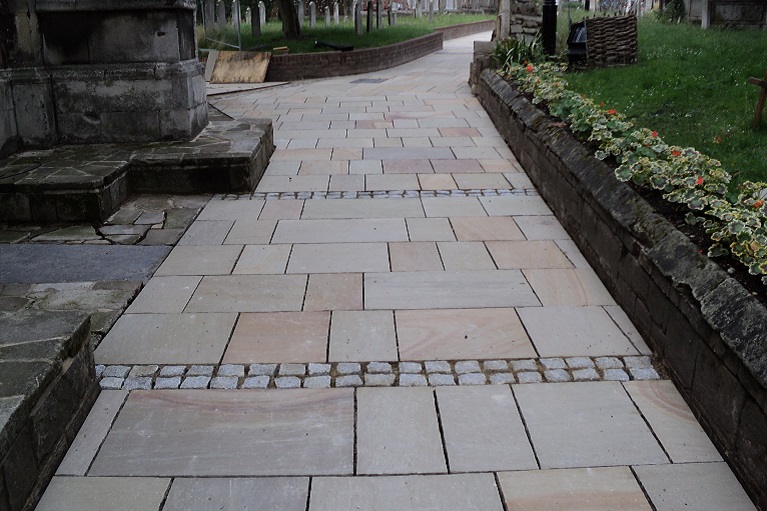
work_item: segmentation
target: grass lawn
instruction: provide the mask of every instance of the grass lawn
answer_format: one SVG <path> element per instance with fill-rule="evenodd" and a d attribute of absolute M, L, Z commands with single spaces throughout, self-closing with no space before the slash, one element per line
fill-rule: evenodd
<path fill-rule="evenodd" d="M 634 119 L 639 126 L 655 130 L 669 144 L 694 148 L 722 162 L 723 168 L 734 176 L 734 181 L 767 181 L 767 120 L 755 131 L 750 128 L 760 88 L 745 82 L 749 76 L 763 78 L 767 64 L 767 39 L 763 31 L 702 29 L 686 24 L 665 24 L 657 21 L 652 13 L 640 19 L 638 38 L 639 52 L 637 65 L 620 68 L 598 69 L 568 74 L 568 81 L 572 90 L 578 91 Z M 566 26 L 566 15 L 558 24 Z"/>
<path fill-rule="evenodd" d="M 317 27 L 312 29 L 308 28 L 308 22 L 302 29 L 303 40 L 290 41 L 283 39 L 280 21 L 271 21 L 263 28 L 261 37 L 255 38 L 251 35 L 250 25 L 242 25 L 243 48 L 246 49 L 265 44 L 268 48 L 287 46 L 291 53 L 305 53 L 323 51 L 331 51 L 326 48 L 314 49 L 314 42 L 318 40 L 336 44 L 352 46 L 356 49 L 376 47 L 395 43 L 429 34 L 434 28 L 451 25 L 493 19 L 494 15 L 468 14 L 435 14 L 433 23 L 429 23 L 427 14 L 419 18 L 401 15 L 397 17 L 397 24 L 393 27 L 389 27 L 385 16 L 382 16 L 382 28 L 360 36 L 355 33 L 352 20 L 337 26 L 332 25 L 327 28 L 324 24 L 324 14 L 317 13 Z M 237 34 L 233 28 L 229 28 L 224 35 L 216 34 L 211 38 L 233 44 L 237 44 Z M 205 40 L 202 29 L 198 29 L 198 47 L 203 48 L 228 49 L 224 46 Z"/>

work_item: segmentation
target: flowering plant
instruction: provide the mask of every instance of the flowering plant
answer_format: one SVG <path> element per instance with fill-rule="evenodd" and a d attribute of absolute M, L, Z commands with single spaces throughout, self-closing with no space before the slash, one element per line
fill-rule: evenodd
<path fill-rule="evenodd" d="M 603 160 L 611 156 L 618 164 L 614 174 L 621 181 L 631 181 L 638 186 L 662 191 L 665 200 L 686 205 L 690 211 L 685 218 L 689 223 L 702 225 L 713 242 L 707 254 L 714 257 L 730 254 L 745 265 L 751 274 L 762 275 L 762 282 L 767 284 L 767 204 L 765 197 L 767 183 L 746 182 L 739 186 L 740 193 L 735 201 L 728 196 L 728 187 L 731 177 L 721 166 L 720 162 L 693 149 L 667 145 L 654 131 L 638 127 L 615 109 L 607 109 L 581 94 L 568 90 L 564 74 L 566 67 L 555 63 L 536 63 L 507 61 L 499 72 L 501 76 L 515 82 L 521 90 L 532 95 L 533 104 L 546 103 L 552 116 L 562 119 L 576 136 L 597 146 L 595 157 Z"/>

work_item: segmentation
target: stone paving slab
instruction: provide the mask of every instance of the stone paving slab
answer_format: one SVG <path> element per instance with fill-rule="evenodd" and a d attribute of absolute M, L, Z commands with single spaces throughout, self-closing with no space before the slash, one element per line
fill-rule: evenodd
<path fill-rule="evenodd" d="M 55 476 L 52 480 L 36 508 L 40 511 L 48 511 L 74 509 L 85 511 L 98 511 L 103 509 L 106 502 L 110 510 L 118 511 L 155 511 L 159 510 L 171 481 L 169 478 L 123 477 L 69 477 Z"/>
<path fill-rule="evenodd" d="M 19 283 L 76 282 L 130 280 L 147 280 L 157 268 L 170 251 L 169 247 L 159 246 L 76 246 L 37 244 L 6 245 L 0 244 L 0 284 Z"/>
<path fill-rule="evenodd" d="M 542 469 L 670 463 L 668 458 L 619 382 L 585 382 L 541 385 L 523 385 L 515 387 L 514 391 Z"/>
<path fill-rule="evenodd" d="M 162 511 L 205 511 L 213 509 L 256 509 L 290 511 L 305 511 L 309 488 L 309 478 L 291 478 L 272 477 L 268 478 L 176 478 L 173 482 Z"/>
<path fill-rule="evenodd" d="M 207 276 L 203 278 L 186 308 L 186 312 L 258 312 L 301 311 L 307 279 L 307 275 L 232 275 L 230 276 Z"/>
<path fill-rule="evenodd" d="M 323 475 L 350 475 L 353 469 L 354 390 L 332 389 L 302 389 L 271 392 L 212 390 L 135 391 L 131 394 L 106 438 L 89 471 L 89 475 L 130 476 L 166 476 Z"/>
<path fill-rule="evenodd" d="M 314 478 L 312 486 L 309 511 L 351 511 L 359 509 L 374 509 L 378 511 L 418 511 L 426 509 L 438 509 L 442 511 L 503 511 L 493 474 L 459 474 L 457 475 L 441 475 L 377 477 L 360 477 Z"/>

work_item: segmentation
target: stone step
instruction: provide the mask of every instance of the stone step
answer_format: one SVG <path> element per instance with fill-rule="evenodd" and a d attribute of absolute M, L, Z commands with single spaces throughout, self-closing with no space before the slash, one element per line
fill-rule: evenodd
<path fill-rule="evenodd" d="M 186 142 L 160 142 L 144 144 L 106 144 L 82 146 L 60 146 L 53 149 L 18 153 L 0 163 L 0 221 L 45 223 L 82 221 L 103 223 L 131 193 L 236 193 L 254 190 L 264 171 L 274 147 L 271 120 L 254 119 L 244 122 L 227 119 L 215 119 L 194 140 Z"/>

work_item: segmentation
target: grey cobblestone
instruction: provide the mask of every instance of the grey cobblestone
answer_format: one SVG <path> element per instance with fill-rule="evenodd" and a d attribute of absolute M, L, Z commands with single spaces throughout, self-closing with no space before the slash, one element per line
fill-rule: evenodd
<path fill-rule="evenodd" d="M 423 365 L 419 362 L 400 362 L 398 368 L 400 373 L 421 373 L 423 370 Z"/>
<path fill-rule="evenodd" d="M 538 367 L 535 360 L 526 359 L 522 360 L 511 360 L 511 366 L 515 372 L 526 371 L 537 371 Z"/>
<path fill-rule="evenodd" d="M 155 389 L 178 389 L 181 383 L 181 376 L 174 376 L 172 377 L 160 377 L 156 378 L 154 386 Z"/>
<path fill-rule="evenodd" d="M 206 389 L 211 379 L 211 376 L 187 376 L 182 382 L 180 386 L 181 389 Z"/>
<path fill-rule="evenodd" d="M 217 376 L 222 377 L 243 377 L 245 374 L 245 369 L 243 365 L 225 364 L 220 366 L 217 372 Z"/>
<path fill-rule="evenodd" d="M 393 386 L 395 379 L 395 374 L 373 373 L 375 374 L 365 374 L 365 386 Z"/>
<path fill-rule="evenodd" d="M 248 371 L 248 376 L 260 376 L 264 375 L 269 376 L 274 376 L 277 368 L 277 364 L 250 364 Z"/>
<path fill-rule="evenodd" d="M 513 373 L 495 373 L 490 376 L 489 380 L 491 384 L 508 384 L 515 383 L 516 379 Z"/>
<path fill-rule="evenodd" d="M 541 358 L 540 361 L 541 365 L 546 369 L 552 370 L 553 369 L 565 369 L 566 365 L 564 359 L 560 358 Z"/>
<path fill-rule="evenodd" d="M 301 388 L 301 379 L 295 376 L 282 376 L 275 379 L 275 386 L 280 389 Z"/>
<path fill-rule="evenodd" d="M 131 368 L 129 366 L 119 365 L 109 365 L 111 366 L 106 366 L 102 374 L 103 377 L 110 377 L 125 378 L 128 374 Z"/>
<path fill-rule="evenodd" d="M 560 369 L 553 369 L 544 371 L 544 376 L 548 382 L 565 382 L 570 381 L 570 374 L 566 370 Z"/>
<path fill-rule="evenodd" d="M 651 367 L 648 368 L 640 367 L 638 368 L 630 368 L 629 371 L 632 377 L 636 380 L 655 380 L 660 379 L 660 377 L 656 370 Z"/>
<path fill-rule="evenodd" d="M 516 374 L 519 383 L 538 383 L 542 382 L 542 377 L 540 373 L 536 372 L 527 371 L 523 371 Z"/>
<path fill-rule="evenodd" d="M 590 358 L 586 357 L 573 357 L 571 358 L 567 358 L 566 362 L 569 368 L 573 369 L 577 369 L 590 368 L 594 367 L 594 362 Z"/>
<path fill-rule="evenodd" d="M 652 364 L 650 356 L 633 356 L 631 357 L 625 357 L 624 360 L 626 367 L 630 369 L 635 368 L 652 368 Z"/>
<path fill-rule="evenodd" d="M 422 386 L 427 386 L 427 381 L 425 376 L 418 374 L 399 374 L 399 386 L 403 387 Z"/>
<path fill-rule="evenodd" d="M 212 376 L 214 371 L 214 367 L 210 365 L 192 365 L 187 372 L 187 376 Z"/>
<path fill-rule="evenodd" d="M 466 361 L 459 361 L 455 363 L 455 371 L 458 375 L 469 373 L 478 373 L 481 371 L 480 366 L 478 361 L 474 360 L 468 360 Z"/>
<path fill-rule="evenodd" d="M 392 373 L 392 367 L 390 363 L 382 362 L 370 362 L 367 366 L 367 373 Z"/>
<path fill-rule="evenodd" d="M 128 376 L 132 378 L 135 377 L 152 377 L 157 373 L 158 369 L 158 365 L 135 365 L 130 371 Z"/>
<path fill-rule="evenodd" d="M 577 382 L 584 381 L 596 381 L 600 379 L 600 376 L 594 368 L 584 368 L 575 370 L 572 373 L 573 380 Z"/>
<path fill-rule="evenodd" d="M 152 387 L 152 377 L 130 377 L 125 379 L 122 389 L 126 390 L 149 389 L 153 388 Z"/>
<path fill-rule="evenodd" d="M 307 192 L 254 192 L 248 196 L 235 194 L 224 197 L 217 200 L 294 200 L 321 199 L 334 200 L 356 198 L 362 199 L 369 198 L 381 199 L 392 198 L 452 197 L 483 196 L 487 197 L 521 195 L 537 196 L 538 192 L 533 188 L 523 188 L 519 189 L 445 190 L 390 190 L 368 191 L 335 191 L 329 192 L 323 191 Z"/>
<path fill-rule="evenodd" d="M 165 366 L 160 369 L 159 377 L 168 377 L 183 376 L 186 370 L 185 366 L 176 365 L 174 366 Z"/>
<path fill-rule="evenodd" d="M 629 381 L 629 376 L 623 369 L 619 369 L 604 369 L 604 379 L 608 381 Z"/>
<path fill-rule="evenodd" d="M 244 389 L 264 389 L 268 387 L 271 378 L 267 375 L 260 375 L 246 378 L 243 382 L 242 387 Z"/>
<path fill-rule="evenodd" d="M 280 364 L 279 371 L 279 376 L 303 376 L 306 372 L 306 367 L 304 364 L 292 363 L 284 363 Z"/>
<path fill-rule="evenodd" d="M 359 363 L 338 363 L 336 369 L 338 374 L 343 375 L 357 374 L 361 372 L 361 367 Z"/>
<path fill-rule="evenodd" d="M 335 387 L 353 387 L 362 386 L 362 379 L 357 374 L 352 375 L 340 376 L 336 378 L 335 383 Z"/>
<path fill-rule="evenodd" d="M 117 390 L 121 389 L 125 378 L 117 377 L 112 377 L 108 376 L 101 379 L 99 383 L 101 388 L 107 390 Z"/>
<path fill-rule="evenodd" d="M 330 364 L 320 363 L 308 363 L 308 373 L 310 376 L 323 375 L 329 375 L 332 367 Z"/>
<path fill-rule="evenodd" d="M 486 376 L 482 373 L 467 373 L 463 374 L 460 374 L 458 379 L 459 385 L 484 385 L 486 382 Z"/>
<path fill-rule="evenodd" d="M 437 373 L 429 374 L 428 379 L 429 385 L 434 386 L 451 386 L 456 384 L 454 376 L 451 374 Z"/>
<path fill-rule="evenodd" d="M 596 366 L 601 369 L 622 369 L 623 365 L 622 361 L 616 357 L 599 357 L 595 359 Z"/>
<path fill-rule="evenodd" d="M 451 373 L 452 371 L 451 367 L 449 362 L 445 361 L 426 361 L 424 364 L 425 368 L 428 373 Z"/>
<path fill-rule="evenodd" d="M 565 359 L 558 357 L 518 360 L 464 360 L 453 363 L 448 361 L 402 362 L 395 364 L 387 362 L 369 362 L 364 364 L 349 362 L 297 364 L 252 364 L 248 369 L 246 379 L 246 366 L 239 364 L 181 366 L 123 365 L 101 366 L 100 386 L 105 389 L 194 388 L 267 388 L 272 385 L 281 388 L 327 388 L 333 386 L 333 376 L 336 376 L 335 386 L 411 386 L 469 384 L 494 384 L 578 381 L 622 381 L 656 379 L 661 378 L 653 367 L 642 367 L 651 362 L 651 357 L 571 357 Z M 624 361 L 628 361 L 634 367 L 624 368 Z M 111 373 L 131 376 L 107 376 Z"/>
<path fill-rule="evenodd" d="M 303 386 L 306 388 L 331 388 L 331 377 L 328 375 L 324 375 L 322 376 L 312 376 L 305 378 Z"/>
<path fill-rule="evenodd" d="M 99 379 L 101 378 L 106 367 L 106 366 L 100 364 L 95 366 L 95 370 L 96 378 Z"/>
<path fill-rule="evenodd" d="M 504 360 L 490 360 L 484 362 L 482 364 L 485 371 L 508 371 L 508 363 Z"/>
<path fill-rule="evenodd" d="M 218 376 L 211 379 L 210 384 L 210 389 L 237 389 L 239 381 L 238 377 L 234 376 Z"/>

